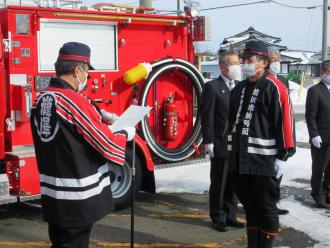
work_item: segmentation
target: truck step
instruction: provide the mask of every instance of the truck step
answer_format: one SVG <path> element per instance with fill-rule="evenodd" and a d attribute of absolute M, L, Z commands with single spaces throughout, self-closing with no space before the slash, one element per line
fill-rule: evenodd
<path fill-rule="evenodd" d="M 9 195 L 9 185 L 8 178 L 7 174 L 0 174 L 0 205 L 5 204 L 16 202 L 17 202 L 17 197 Z"/>
<path fill-rule="evenodd" d="M 0 197 L 5 197 L 9 196 L 9 185 L 8 178 L 7 174 L 3 173 L 5 174 L 0 174 Z"/>
<path fill-rule="evenodd" d="M 187 166 L 197 164 L 210 162 L 209 158 L 199 158 L 197 159 L 191 159 L 186 161 L 182 161 L 173 163 L 161 164 L 155 164 L 155 170 L 163 169 L 168 168 L 183 166 Z"/>
<path fill-rule="evenodd" d="M 9 203 L 13 203 L 17 202 L 17 197 L 13 196 L 0 196 L 0 205 L 9 204 Z"/>

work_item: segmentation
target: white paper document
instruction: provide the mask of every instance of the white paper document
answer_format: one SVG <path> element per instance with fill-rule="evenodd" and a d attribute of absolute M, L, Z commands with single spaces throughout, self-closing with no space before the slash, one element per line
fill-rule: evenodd
<path fill-rule="evenodd" d="M 109 127 L 112 132 L 116 132 L 122 130 L 126 127 L 134 127 L 149 113 L 152 108 L 153 107 L 145 106 L 131 105 L 113 124 L 109 126 Z"/>

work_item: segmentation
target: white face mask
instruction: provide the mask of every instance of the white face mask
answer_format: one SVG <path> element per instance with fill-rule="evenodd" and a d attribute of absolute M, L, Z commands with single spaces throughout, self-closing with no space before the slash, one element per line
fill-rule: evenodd
<path fill-rule="evenodd" d="M 81 82 L 78 76 L 77 79 L 79 83 L 78 90 L 78 92 L 79 92 L 83 90 L 86 86 L 87 84 L 88 74 L 86 73 L 85 72 L 82 68 L 83 67 L 79 67 L 80 69 L 84 74 L 85 78 L 84 82 Z"/>
<path fill-rule="evenodd" d="M 326 83 L 326 84 L 330 84 L 330 75 L 325 74 L 325 75 L 322 76 L 322 81 Z"/>
<path fill-rule="evenodd" d="M 253 76 L 259 71 L 261 70 L 257 70 L 256 67 L 256 65 L 260 62 L 255 62 L 257 63 L 244 64 L 242 65 L 242 69 L 243 71 L 248 77 Z"/>
<path fill-rule="evenodd" d="M 270 63 L 270 71 L 269 69 L 270 73 L 271 73 L 275 75 L 279 73 L 280 73 L 280 66 L 281 68 L 280 62 L 277 61 L 275 62 Z"/>
<path fill-rule="evenodd" d="M 241 78 L 241 69 L 239 65 L 232 65 L 228 67 L 228 76 L 232 78 L 229 79 L 236 79 L 240 80 Z"/>

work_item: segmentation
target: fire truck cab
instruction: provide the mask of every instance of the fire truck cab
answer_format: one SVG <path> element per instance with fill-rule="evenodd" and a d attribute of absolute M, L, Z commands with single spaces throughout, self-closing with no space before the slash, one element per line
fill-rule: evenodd
<path fill-rule="evenodd" d="M 97 4 L 87 7 L 78 1 L 72 1 L 40 2 L 36 6 L 22 5 L 5 5 L 0 10 L 0 38 L 2 42 L 0 46 L 0 204 L 36 199 L 40 197 L 39 177 L 30 127 L 30 110 L 38 92 L 47 90 L 50 78 L 54 76 L 54 66 L 59 50 L 63 43 L 71 41 L 81 42 L 90 45 L 92 53 L 91 58 L 95 71 L 90 71 L 91 77 L 88 81 L 88 87 L 83 91 L 102 109 L 120 116 L 132 103 L 152 107 L 151 113 L 137 126 L 136 151 L 136 188 L 154 192 L 155 188 L 153 171 L 155 164 L 164 164 L 190 160 L 197 156 L 201 142 L 200 122 L 198 111 L 194 111 L 205 80 L 193 64 L 194 52 L 193 42 L 206 40 L 208 31 L 206 18 L 195 17 L 190 14 L 172 15 L 165 15 L 151 7 L 137 7 L 108 4 Z M 117 208 L 125 207 L 129 202 L 129 193 L 131 185 L 131 170 L 132 154 L 128 147 L 125 166 L 110 165 L 112 189 Z M 135 93 L 137 103 L 132 101 Z"/>

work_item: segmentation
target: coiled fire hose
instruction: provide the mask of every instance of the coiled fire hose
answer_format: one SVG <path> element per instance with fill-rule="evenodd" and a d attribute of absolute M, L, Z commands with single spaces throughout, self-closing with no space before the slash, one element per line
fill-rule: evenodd
<path fill-rule="evenodd" d="M 181 59 L 166 58 L 149 64 L 147 64 L 153 68 L 147 68 L 151 73 L 147 75 L 146 81 L 139 100 L 140 100 L 139 104 L 142 106 L 147 106 L 147 98 L 150 88 L 160 75 L 164 74 L 170 71 L 177 70 L 187 76 L 191 81 L 197 97 L 197 103 L 199 103 L 203 85 L 205 82 L 202 75 L 193 64 Z M 179 147 L 175 149 L 168 149 L 162 146 L 158 143 L 151 130 L 147 117 L 144 118 L 140 124 L 143 138 L 144 138 L 152 151 L 164 160 L 174 162 L 183 160 L 191 156 L 195 152 L 197 147 L 201 144 L 202 140 L 201 127 L 201 123 L 199 111 L 197 111 L 196 119 L 191 133 L 188 139 Z M 141 68 L 144 65 L 140 64 Z"/>

